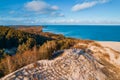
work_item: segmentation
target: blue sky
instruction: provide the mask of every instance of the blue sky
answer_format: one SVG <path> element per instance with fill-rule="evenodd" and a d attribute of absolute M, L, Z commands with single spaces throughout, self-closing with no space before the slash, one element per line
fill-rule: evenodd
<path fill-rule="evenodd" d="M 0 25 L 35 25 L 60 24 L 79 24 L 77 25 L 86 24 L 120 24 L 120 0 L 0 0 Z"/>

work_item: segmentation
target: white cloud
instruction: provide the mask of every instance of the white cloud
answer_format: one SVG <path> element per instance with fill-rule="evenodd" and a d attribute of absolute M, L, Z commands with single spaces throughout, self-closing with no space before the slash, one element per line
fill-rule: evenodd
<path fill-rule="evenodd" d="M 118 24 L 120 24 L 120 20 L 115 20 L 109 19 L 111 20 L 105 19 L 101 19 L 97 20 L 91 19 L 93 20 L 89 19 L 91 20 L 86 19 L 88 20 L 84 19 L 86 20 L 80 19 L 82 20 L 72 19 L 56 19 L 42 18 L 37 18 L 39 17 L 33 18 L 29 18 L 21 17 L 17 18 L 7 17 L 3 17 L 5 18 L 0 17 L 0 22 L 3 26 L 3 22 L 5 25 L 6 23 L 9 24 L 21 24 L 19 25 L 24 24 L 29 24 L 27 25 L 34 24 L 44 24 L 42 25 L 47 24 L 77 24 L 75 25 L 79 24 L 77 25 L 84 24 L 112 24 L 110 25 L 115 24 L 113 25 Z"/>
<path fill-rule="evenodd" d="M 76 4 L 76 5 L 72 7 L 72 11 L 77 11 L 81 10 L 95 6 L 97 3 L 98 2 L 95 1 L 91 2 L 87 2 L 80 4 Z"/>
<path fill-rule="evenodd" d="M 89 2 L 84 2 L 81 4 L 77 4 L 72 7 L 72 11 L 79 11 L 85 9 L 90 8 L 98 4 L 102 4 L 108 2 L 108 0 L 97 0 Z"/>
<path fill-rule="evenodd" d="M 45 9 L 48 5 L 45 3 L 41 1 L 33 1 L 26 3 L 25 6 L 26 9 L 32 11 L 39 11 Z"/>
<path fill-rule="evenodd" d="M 46 20 L 42 22 L 44 23 L 57 24 L 74 24 L 82 22 L 80 20 L 70 19 L 61 19 L 59 20 Z"/>
<path fill-rule="evenodd" d="M 99 0 L 100 3 L 105 3 L 109 1 L 110 0 Z"/>
<path fill-rule="evenodd" d="M 58 19 L 60 20 L 52 19 L 53 20 L 49 19 L 51 20 L 45 19 L 47 20 L 43 20 L 39 22 L 41 23 L 45 24 L 43 23 L 50 24 L 120 24 L 120 20 L 105 20 L 107 19 L 103 20 L 84 20 L 70 19 Z"/>
<path fill-rule="evenodd" d="M 49 16 L 62 17 L 65 15 L 61 13 L 58 6 L 54 5 L 51 5 L 47 3 L 42 0 L 34 0 L 30 2 L 27 2 L 24 6 L 27 11 L 30 11 L 38 15 L 39 14 L 41 14 Z"/>
<path fill-rule="evenodd" d="M 53 4 L 53 6 L 49 4 L 45 3 L 47 2 L 39 1 L 32 1 L 30 2 L 29 2 L 25 4 L 25 8 L 30 11 L 35 11 L 37 12 L 44 11 L 42 12 L 51 11 L 59 10 L 59 7 L 58 6 L 54 6 Z"/>
<path fill-rule="evenodd" d="M 55 10 L 59 10 L 59 7 L 57 6 L 52 6 L 51 9 Z"/>

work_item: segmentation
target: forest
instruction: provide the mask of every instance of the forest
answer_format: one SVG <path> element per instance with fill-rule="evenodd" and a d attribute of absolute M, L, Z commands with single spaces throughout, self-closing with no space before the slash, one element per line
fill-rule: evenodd
<path fill-rule="evenodd" d="M 79 42 L 89 43 L 90 42 L 94 42 L 89 40 L 84 40 L 76 39 L 65 37 L 61 34 L 55 34 L 47 32 L 42 32 L 42 30 L 40 31 L 35 31 L 36 30 L 38 30 L 38 27 L 35 29 L 37 27 L 25 27 L 21 29 L 19 26 L 19 28 L 15 28 L 8 26 L 10 27 L 5 26 L 1 26 L 0 29 L 0 77 L 2 77 L 14 71 L 19 69 L 24 66 L 29 65 L 27 64 L 33 63 L 39 60 L 47 59 L 51 59 L 54 52 L 58 50 L 68 49 L 73 47 L 73 46 Z M 85 48 L 83 47 L 78 47 L 81 48 Z M 34 31 L 32 30 L 30 29 L 34 29 L 34 30 Z"/>

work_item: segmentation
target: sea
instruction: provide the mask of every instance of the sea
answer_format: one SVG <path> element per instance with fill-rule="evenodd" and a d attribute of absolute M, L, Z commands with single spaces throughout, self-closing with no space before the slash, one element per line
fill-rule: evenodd
<path fill-rule="evenodd" d="M 120 41 L 120 25 L 45 25 L 44 29 L 43 27 L 43 32 L 49 32 L 57 34 L 62 34 L 67 37 L 69 37 L 88 40 L 105 41 Z"/>

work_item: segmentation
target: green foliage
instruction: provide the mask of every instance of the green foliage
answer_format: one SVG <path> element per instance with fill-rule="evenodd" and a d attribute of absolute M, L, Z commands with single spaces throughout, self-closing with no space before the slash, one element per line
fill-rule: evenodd
<path fill-rule="evenodd" d="M 32 48 L 32 47 L 36 45 L 36 40 L 32 38 L 28 38 L 28 39 L 25 44 L 24 42 L 23 44 L 18 46 L 18 52 L 21 53 Z"/>
<path fill-rule="evenodd" d="M 29 33 L 18 30 L 14 29 L 16 28 L 6 27 L 0 27 L 0 49 L 7 48 L 7 49 L 11 48 L 15 48 L 13 47 L 17 48 L 18 47 L 19 52 L 21 49 L 21 52 L 25 52 L 23 51 L 30 49 L 35 45 L 41 45 L 48 40 L 52 40 L 48 38 L 40 35 L 36 34 Z"/>

